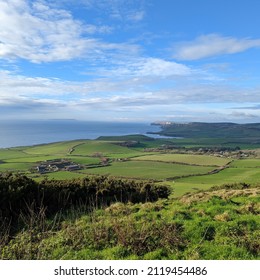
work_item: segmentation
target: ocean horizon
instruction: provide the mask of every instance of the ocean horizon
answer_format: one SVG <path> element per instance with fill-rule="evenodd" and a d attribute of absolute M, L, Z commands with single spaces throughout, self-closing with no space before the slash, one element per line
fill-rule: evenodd
<path fill-rule="evenodd" d="M 149 131 L 155 133 L 160 131 L 160 127 L 152 125 L 149 123 L 139 123 L 117 122 L 82 121 L 69 119 L 63 120 L 55 120 L 0 120 L 0 129 L 1 133 L 0 142 L 0 148 L 6 148 L 44 144 L 55 142 L 82 139 L 89 139 L 91 140 L 96 139 L 101 136 L 116 136 L 134 134 L 141 134 L 156 138 L 161 136 L 154 134 L 149 135 Z"/>

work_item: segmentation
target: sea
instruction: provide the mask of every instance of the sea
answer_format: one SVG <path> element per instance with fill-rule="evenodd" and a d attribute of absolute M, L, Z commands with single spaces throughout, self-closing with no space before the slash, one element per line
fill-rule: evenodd
<path fill-rule="evenodd" d="M 135 134 L 140 134 L 155 138 L 161 138 L 161 136 L 154 134 L 149 134 L 149 132 L 155 133 L 160 131 L 160 127 L 152 125 L 148 123 L 108 122 L 80 121 L 78 120 L 0 120 L 0 148 L 5 148 L 21 146 L 25 146 L 43 144 L 62 141 L 82 139 L 96 139 L 101 136 L 117 136 Z"/>

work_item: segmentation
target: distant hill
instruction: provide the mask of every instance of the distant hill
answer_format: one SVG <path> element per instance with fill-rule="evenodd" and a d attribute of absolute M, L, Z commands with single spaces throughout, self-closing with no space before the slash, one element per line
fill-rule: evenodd
<path fill-rule="evenodd" d="M 194 138 L 251 138 L 255 138 L 255 140 L 260 140 L 260 123 L 255 123 L 241 124 L 225 122 L 221 123 L 216 123 L 194 122 L 188 123 L 174 123 L 156 124 L 161 126 L 162 130 L 159 134 L 167 136 L 177 137 Z"/>

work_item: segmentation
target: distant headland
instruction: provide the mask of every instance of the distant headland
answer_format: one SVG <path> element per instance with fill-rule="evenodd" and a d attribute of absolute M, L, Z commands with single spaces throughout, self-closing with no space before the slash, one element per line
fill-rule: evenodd
<path fill-rule="evenodd" d="M 229 122 L 217 122 L 215 123 L 197 122 L 180 123 L 169 121 L 157 121 L 150 124 L 160 126 L 162 130 L 160 132 L 156 132 L 156 134 L 173 137 L 198 138 L 237 138 L 235 139 L 243 138 L 247 138 L 256 143 L 260 143 L 260 123 L 249 123 L 241 124 Z"/>

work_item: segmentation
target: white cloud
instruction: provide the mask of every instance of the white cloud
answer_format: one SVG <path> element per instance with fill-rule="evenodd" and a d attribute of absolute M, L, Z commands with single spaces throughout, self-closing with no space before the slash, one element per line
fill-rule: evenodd
<path fill-rule="evenodd" d="M 148 59 L 143 59 L 138 63 L 136 63 L 136 75 L 139 76 L 159 76 L 164 77 L 176 75 L 187 75 L 191 73 L 191 71 L 187 66 L 178 63 L 157 58 L 146 58 Z"/>
<path fill-rule="evenodd" d="M 154 77 L 163 78 L 173 76 L 186 76 L 192 74 L 192 69 L 191 69 L 183 64 L 177 63 L 173 61 L 170 61 L 159 58 L 147 57 L 148 58 L 138 57 L 133 57 L 132 59 L 128 57 L 128 60 L 120 60 L 114 61 L 113 65 L 109 68 L 99 70 L 100 75 L 117 78 L 123 77 L 127 78 L 136 77 L 141 79 L 143 77 Z"/>
<path fill-rule="evenodd" d="M 73 18 L 70 12 L 62 9 L 52 8 L 44 1 L 37 0 L 32 3 L 27 0 L 14 0 L 6 1 L 0 0 L 0 58 L 10 60 L 21 58 L 36 63 L 44 62 L 63 61 L 71 60 L 77 58 L 87 57 L 92 59 L 99 54 L 99 52 L 113 51 L 117 52 L 129 48 L 126 44 L 109 44 L 88 36 L 98 33 L 108 33 L 112 31 L 112 28 L 108 26 L 98 26 L 91 24 L 85 24 Z"/>
<path fill-rule="evenodd" d="M 260 47 L 260 39 L 253 39 L 245 38 L 239 39 L 231 37 L 224 37 L 217 34 L 210 34 L 208 35 L 204 35 L 197 38 L 193 41 L 186 42 L 178 44 L 173 48 L 173 57 L 180 60 L 195 60 L 213 56 L 218 56 L 218 55 L 239 53 L 251 48 Z"/>
<path fill-rule="evenodd" d="M 31 6 L 28 1 L 23 0 L 17 1 L 0 1 L 0 58 L 9 59 L 22 58 L 35 62 L 63 60 L 68 60 L 83 54 L 86 48 L 89 48 L 96 43 L 92 40 L 81 39 L 81 33 L 83 27 L 81 23 L 74 20 L 69 13 L 63 10 L 51 9 L 41 2 L 37 1 Z"/>

